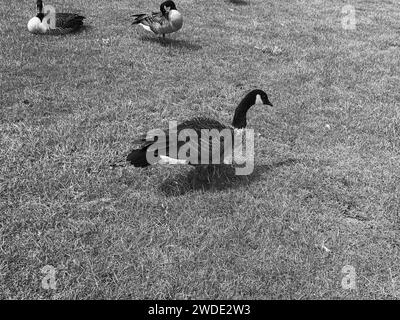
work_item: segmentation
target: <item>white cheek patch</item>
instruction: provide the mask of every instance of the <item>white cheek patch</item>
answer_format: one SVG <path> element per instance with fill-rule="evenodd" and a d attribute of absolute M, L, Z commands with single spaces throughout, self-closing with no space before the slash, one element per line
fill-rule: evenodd
<path fill-rule="evenodd" d="M 260 95 L 258 94 L 257 93 L 255 104 L 263 104 L 263 102 Z"/>

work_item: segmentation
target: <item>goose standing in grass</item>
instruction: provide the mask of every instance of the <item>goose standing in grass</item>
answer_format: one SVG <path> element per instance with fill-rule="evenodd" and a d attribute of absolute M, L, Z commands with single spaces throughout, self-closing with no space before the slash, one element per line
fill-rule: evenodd
<path fill-rule="evenodd" d="M 59 35 L 69 33 L 76 31 L 83 26 L 83 21 L 85 17 L 77 14 L 69 13 L 61 13 L 55 12 L 54 8 L 50 6 L 43 6 L 43 0 L 37 0 L 37 15 L 29 20 L 27 27 L 29 32 L 37 34 L 46 34 Z M 43 12 L 45 8 L 46 12 Z"/>
<path fill-rule="evenodd" d="M 236 147 L 236 143 L 230 150 L 224 150 L 225 144 L 220 139 L 216 142 L 209 136 L 203 137 L 203 128 L 209 131 L 216 129 L 218 133 L 224 130 L 228 130 L 228 135 L 231 135 L 232 141 L 237 135 L 241 135 L 243 130 L 247 124 L 246 116 L 249 109 L 257 103 L 272 106 L 266 93 L 262 90 L 256 89 L 247 94 L 242 100 L 236 108 L 233 119 L 232 125 L 225 125 L 216 120 L 208 118 L 198 117 L 183 122 L 173 128 L 178 137 L 183 130 L 189 129 L 193 131 L 198 139 L 186 141 L 180 141 L 176 139 L 169 140 L 171 129 L 161 130 L 164 134 L 151 137 L 144 135 L 133 142 L 139 146 L 127 156 L 127 161 L 136 167 L 145 167 L 155 163 L 164 164 L 179 164 L 202 165 L 201 161 L 203 160 L 202 153 L 206 153 L 206 157 L 214 157 L 215 154 L 212 143 L 217 143 L 217 151 L 220 155 L 221 162 L 216 164 L 230 163 L 225 157 L 227 153 L 231 155 L 235 151 L 231 149 Z M 195 150 L 198 150 L 195 161 L 188 160 L 186 153 L 183 159 L 179 157 L 179 149 L 188 143 L 192 145 Z M 148 153 L 152 152 L 154 162 L 150 163 Z M 152 150 L 155 146 L 156 152 Z M 173 152 L 169 150 L 177 150 Z M 208 162 L 206 166 L 212 162 Z"/>
<path fill-rule="evenodd" d="M 150 14 L 135 14 L 131 16 L 135 18 L 132 25 L 137 24 L 141 25 L 145 30 L 153 32 L 155 34 L 162 34 L 164 39 L 166 34 L 172 33 L 178 31 L 183 26 L 183 21 L 181 13 L 178 11 L 174 2 L 169 0 L 164 2 L 160 5 L 160 12 L 154 12 Z"/>

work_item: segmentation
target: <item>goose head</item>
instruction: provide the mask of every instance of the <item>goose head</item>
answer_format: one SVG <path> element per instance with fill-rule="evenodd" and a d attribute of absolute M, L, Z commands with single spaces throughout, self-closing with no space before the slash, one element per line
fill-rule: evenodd
<path fill-rule="evenodd" d="M 179 30 L 182 26 L 183 25 L 183 21 L 181 13 L 178 11 L 174 2 L 170 0 L 164 2 L 160 5 L 160 9 L 164 17 L 168 19 L 174 31 L 175 31 Z"/>
<path fill-rule="evenodd" d="M 163 2 L 160 6 L 160 10 L 163 15 L 163 16 L 168 17 L 169 12 L 172 10 L 177 10 L 176 6 L 174 2 L 170 0 Z"/>
<path fill-rule="evenodd" d="M 237 107 L 235 111 L 234 117 L 231 125 L 235 128 L 245 128 L 247 124 L 246 116 L 248 111 L 253 105 L 257 104 L 261 104 L 271 106 L 273 106 L 269 100 L 268 96 L 264 91 L 259 89 L 255 89 L 248 93 L 242 100 Z"/>

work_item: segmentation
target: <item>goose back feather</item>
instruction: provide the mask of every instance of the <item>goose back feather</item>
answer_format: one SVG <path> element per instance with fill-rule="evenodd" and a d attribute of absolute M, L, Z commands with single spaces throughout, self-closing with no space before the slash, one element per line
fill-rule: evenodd
<path fill-rule="evenodd" d="M 182 28 L 183 22 L 182 16 L 176 8 L 175 3 L 169 0 L 164 2 L 160 6 L 160 12 L 153 12 L 149 14 L 142 13 L 131 15 L 134 19 L 132 25 L 138 24 L 148 31 L 151 31 L 156 34 L 163 34 L 163 35 L 175 32 Z M 167 12 L 166 8 L 170 8 Z"/>

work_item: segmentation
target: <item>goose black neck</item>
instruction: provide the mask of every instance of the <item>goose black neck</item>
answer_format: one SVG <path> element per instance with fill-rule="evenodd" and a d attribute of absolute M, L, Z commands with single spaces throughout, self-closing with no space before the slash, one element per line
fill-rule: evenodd
<path fill-rule="evenodd" d="M 257 95 L 261 94 L 262 90 L 254 90 L 252 91 L 246 95 L 237 107 L 233 118 L 232 125 L 235 128 L 245 128 L 247 124 L 247 122 L 246 118 L 248 110 L 255 104 Z"/>
<path fill-rule="evenodd" d="M 44 17 L 43 8 L 43 4 L 42 0 L 37 0 L 37 17 L 42 21 Z"/>

